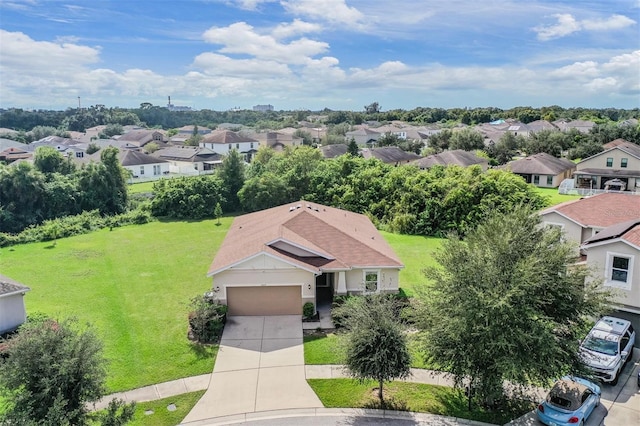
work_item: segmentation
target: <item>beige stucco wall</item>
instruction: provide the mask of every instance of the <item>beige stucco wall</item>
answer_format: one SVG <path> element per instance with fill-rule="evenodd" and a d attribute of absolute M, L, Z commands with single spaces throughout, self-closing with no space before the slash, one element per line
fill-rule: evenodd
<path fill-rule="evenodd" d="M 269 256 L 263 254 L 217 274 L 213 278 L 213 289 L 216 290 L 216 298 L 226 303 L 226 292 L 225 290 L 227 286 L 276 286 L 301 285 L 303 302 L 308 301 L 313 301 L 315 298 L 315 275 L 311 272 L 301 269 Z"/>
<path fill-rule="evenodd" d="M 24 296 L 21 294 L 15 294 L 0 298 L 0 333 L 15 329 L 15 328 L 26 321 L 26 314 L 24 304 Z"/>
<path fill-rule="evenodd" d="M 609 288 L 616 290 L 615 302 L 621 304 L 630 306 L 636 309 L 640 309 L 640 251 L 625 243 L 621 242 L 615 242 L 593 247 L 586 248 L 587 258 L 587 264 L 595 269 L 597 278 L 603 280 L 603 285 Z M 609 282 L 606 277 L 607 271 L 607 261 L 608 253 L 625 255 L 633 257 L 631 288 L 628 290 L 620 288 L 615 282 Z"/>
<path fill-rule="evenodd" d="M 379 271 L 379 283 L 378 290 L 384 292 L 394 292 L 398 291 L 399 285 L 398 286 L 399 269 L 384 269 L 368 268 L 365 270 Z M 347 292 L 354 293 L 362 292 L 364 288 L 364 269 L 354 269 L 346 272 L 346 280 Z"/>
<path fill-rule="evenodd" d="M 583 229 L 580 225 L 553 211 L 540 216 L 544 224 L 553 225 L 562 225 L 564 234 L 567 241 L 570 241 L 578 245 L 583 242 Z"/>
<path fill-rule="evenodd" d="M 577 169 L 578 171 L 589 168 L 614 169 L 622 169 L 620 165 L 622 158 L 628 158 L 628 164 L 626 169 L 631 170 L 640 170 L 640 160 L 618 149 L 614 149 L 608 152 L 604 152 L 599 155 L 581 162 L 577 164 Z M 613 158 L 613 167 L 606 167 L 606 158 Z"/>

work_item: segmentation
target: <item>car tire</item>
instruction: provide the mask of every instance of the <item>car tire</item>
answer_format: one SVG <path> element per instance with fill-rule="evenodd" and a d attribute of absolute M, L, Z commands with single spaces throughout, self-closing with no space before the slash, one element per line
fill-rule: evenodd
<path fill-rule="evenodd" d="M 618 384 L 619 374 L 621 372 L 617 371 L 613 379 L 610 383 L 611 386 L 616 386 Z"/>

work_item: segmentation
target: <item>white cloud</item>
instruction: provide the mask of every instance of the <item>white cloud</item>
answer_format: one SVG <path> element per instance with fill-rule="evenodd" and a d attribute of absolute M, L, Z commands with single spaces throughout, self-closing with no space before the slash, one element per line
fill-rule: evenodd
<path fill-rule="evenodd" d="M 210 43 L 224 45 L 218 52 L 233 54 L 247 55 L 262 59 L 279 61 L 283 63 L 296 64 L 304 63 L 306 59 L 326 52 L 329 47 L 328 43 L 302 38 L 286 43 L 281 43 L 273 35 L 263 35 L 256 32 L 253 27 L 243 22 L 239 22 L 226 27 L 212 27 L 203 34 L 204 40 Z"/>
<path fill-rule="evenodd" d="M 534 27 L 533 29 L 538 35 L 538 39 L 542 41 L 546 41 L 567 36 L 573 33 L 584 30 L 589 31 L 604 31 L 621 29 L 635 24 L 637 22 L 625 16 L 615 14 L 606 19 L 587 19 L 580 21 L 576 20 L 571 14 L 556 14 L 552 15 L 557 19 L 557 23 L 552 25 Z"/>
<path fill-rule="evenodd" d="M 201 70 L 207 75 L 216 75 L 220 76 L 231 75 L 238 77 L 247 78 L 287 77 L 291 73 L 287 65 L 273 61 L 268 61 L 257 59 L 233 59 L 226 56 L 209 52 L 207 52 L 197 56 L 194 60 L 192 66 Z"/>
<path fill-rule="evenodd" d="M 597 77 L 600 73 L 598 65 L 595 61 L 586 61 L 584 62 L 576 62 L 552 71 L 549 74 L 550 77 L 561 79 L 572 79 L 588 77 Z"/>
<path fill-rule="evenodd" d="M 316 20 L 329 22 L 337 24 L 341 24 L 350 25 L 355 27 L 361 24 L 364 18 L 364 14 L 354 7 L 349 7 L 344 0 L 284 0 L 280 3 L 288 12 L 293 14 L 312 18 Z"/>
<path fill-rule="evenodd" d="M 310 23 L 296 19 L 291 23 L 283 23 L 277 26 L 272 32 L 272 36 L 277 39 L 282 39 L 289 38 L 296 35 L 310 33 L 316 33 L 322 31 L 322 26 L 316 23 Z"/>

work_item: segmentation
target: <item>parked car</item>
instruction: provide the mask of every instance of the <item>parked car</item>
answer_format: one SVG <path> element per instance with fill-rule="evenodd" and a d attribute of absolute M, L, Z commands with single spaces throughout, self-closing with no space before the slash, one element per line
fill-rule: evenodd
<path fill-rule="evenodd" d="M 627 361 L 631 359 L 636 334 L 629 320 L 606 316 L 597 322 L 580 345 L 580 355 L 584 363 L 593 371 L 594 375 L 605 383 L 616 384 L 620 373 Z"/>
<path fill-rule="evenodd" d="M 586 420 L 600 403 L 601 391 L 600 386 L 585 379 L 574 377 L 565 377 L 556 382 L 544 401 L 539 404 L 536 413 L 539 421 L 549 426 L 583 426 Z"/>

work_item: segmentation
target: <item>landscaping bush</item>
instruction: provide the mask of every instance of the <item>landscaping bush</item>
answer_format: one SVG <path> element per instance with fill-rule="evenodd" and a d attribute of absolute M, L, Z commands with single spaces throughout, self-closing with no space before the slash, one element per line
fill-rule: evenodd
<path fill-rule="evenodd" d="M 313 303 L 309 302 L 308 302 L 303 305 L 303 315 L 305 318 L 309 318 L 313 317 L 315 313 L 315 309 Z"/>
<path fill-rule="evenodd" d="M 336 295 L 333 299 L 331 313 L 331 318 L 334 325 L 336 329 L 344 327 L 345 320 L 346 318 L 343 310 L 339 309 L 351 296 L 347 295 Z"/>
<path fill-rule="evenodd" d="M 217 341 L 221 337 L 224 326 L 226 322 L 227 306 L 221 304 L 207 295 L 194 297 L 191 301 L 191 310 L 189 314 L 189 337 L 201 343 L 208 343 Z"/>

